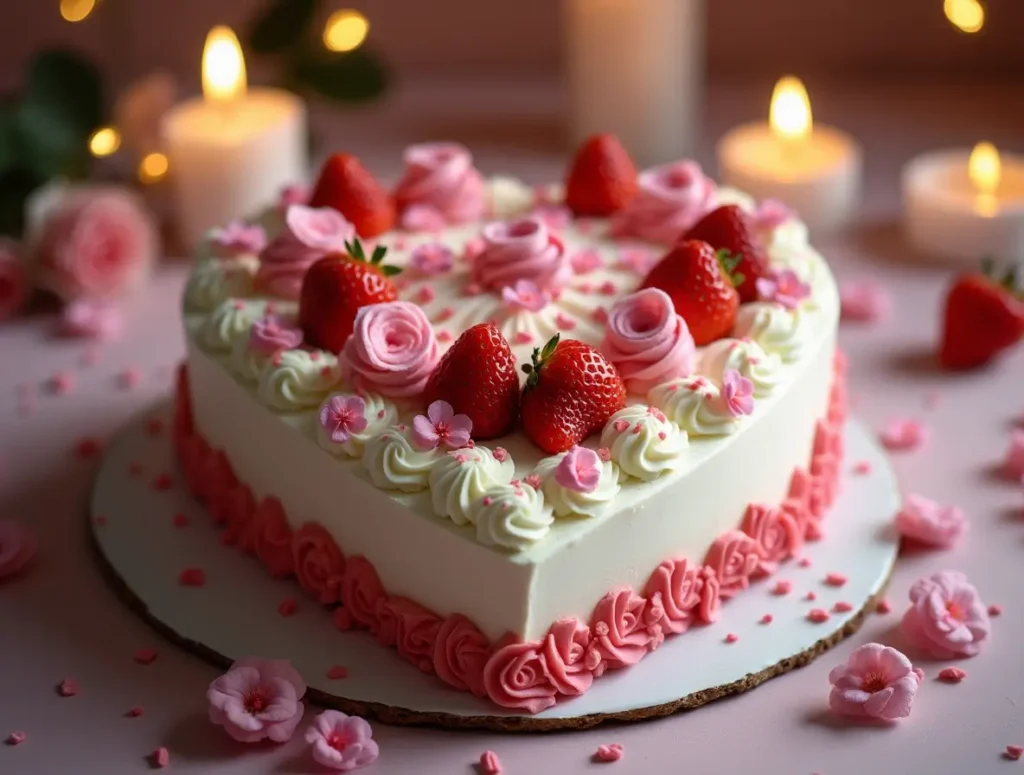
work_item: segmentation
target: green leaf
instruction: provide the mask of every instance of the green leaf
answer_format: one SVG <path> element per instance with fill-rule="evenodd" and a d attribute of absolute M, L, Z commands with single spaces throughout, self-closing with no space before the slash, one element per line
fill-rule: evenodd
<path fill-rule="evenodd" d="M 399 274 L 402 270 L 401 268 L 393 265 L 384 265 L 379 267 L 379 270 L 387 277 L 391 277 Z"/>
<path fill-rule="evenodd" d="M 296 83 L 331 100 L 342 102 L 362 102 L 379 96 L 386 90 L 390 77 L 383 63 L 371 52 L 362 47 L 354 51 L 346 53 L 333 53 L 321 48 L 314 52 L 304 52 L 299 54 L 294 65 Z"/>
<path fill-rule="evenodd" d="M 21 237 L 24 229 L 25 205 L 26 200 L 31 193 L 45 182 L 45 178 L 38 176 L 30 169 L 23 167 L 13 167 L 0 172 L 0 234 L 15 237 Z"/>
<path fill-rule="evenodd" d="M 299 44 L 314 18 L 316 7 L 316 0 L 271 0 L 266 6 L 262 14 L 255 22 L 249 33 L 249 44 L 252 50 L 259 54 L 270 54 L 281 53 Z"/>
<path fill-rule="evenodd" d="M 387 247 L 383 245 L 379 245 L 374 248 L 370 263 L 377 265 L 382 262 L 387 253 Z"/>

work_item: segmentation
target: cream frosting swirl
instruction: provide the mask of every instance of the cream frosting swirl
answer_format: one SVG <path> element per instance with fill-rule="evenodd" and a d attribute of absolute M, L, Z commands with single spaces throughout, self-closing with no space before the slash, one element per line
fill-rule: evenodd
<path fill-rule="evenodd" d="M 415 447 L 409 437 L 407 428 L 400 426 L 392 426 L 377 435 L 371 437 L 365 442 L 362 460 L 362 464 L 374 485 L 381 489 L 399 491 L 409 493 L 422 491 L 428 487 L 430 470 L 440 455 L 436 450 L 421 451 Z"/>
<path fill-rule="evenodd" d="M 259 352 L 250 347 L 250 336 L 247 332 L 234 338 L 231 343 L 231 348 L 226 362 L 228 369 L 242 381 L 251 385 L 257 383 L 262 373 L 271 361 L 271 356 Z"/>
<path fill-rule="evenodd" d="M 212 259 L 204 261 L 194 267 L 187 284 L 184 297 L 186 310 L 194 312 L 201 312 L 213 310 L 223 301 L 233 298 L 245 298 L 253 293 L 254 280 L 259 264 L 258 260 L 252 257 L 241 257 L 233 260 L 224 260 Z"/>
<path fill-rule="evenodd" d="M 322 449 L 336 456 L 344 455 L 355 458 L 361 457 L 368 441 L 397 423 L 399 414 L 398 409 L 394 404 L 378 394 L 367 392 L 360 393 L 336 392 L 327 396 L 321 406 L 335 396 L 348 397 L 357 396 L 365 402 L 364 416 L 367 422 L 365 429 L 356 432 L 350 431 L 343 442 L 334 442 L 321 422 L 316 424 L 317 442 Z"/>
<path fill-rule="evenodd" d="M 657 288 L 645 288 L 622 299 L 613 307 L 608 319 L 605 337 L 600 348 L 616 368 L 630 392 L 643 395 L 656 385 L 674 378 L 687 375 L 692 371 L 695 358 L 695 345 L 685 320 L 675 312 L 672 300 L 665 292 Z"/>
<path fill-rule="evenodd" d="M 474 519 L 473 503 L 489 490 L 500 485 L 509 484 L 514 474 L 514 463 L 506 455 L 499 461 L 489 448 L 476 446 L 451 451 L 436 460 L 429 474 L 429 482 L 434 511 L 439 516 L 448 517 L 459 526 L 469 523 Z"/>
<path fill-rule="evenodd" d="M 599 481 L 593 490 L 583 491 L 564 486 L 557 481 L 555 473 L 567 453 L 563 452 L 540 460 L 535 467 L 532 474 L 540 479 L 540 487 L 546 499 L 552 506 L 555 514 L 560 517 L 577 514 L 589 517 L 597 516 L 604 505 L 613 500 L 620 490 L 619 478 L 620 474 L 618 466 L 611 460 L 601 460 Z"/>
<path fill-rule="evenodd" d="M 329 254 L 346 252 L 345 242 L 355 235 L 355 227 L 333 208 L 312 208 L 299 204 L 290 205 L 285 214 L 285 228 L 260 254 L 259 270 L 256 277 L 257 287 L 266 292 L 289 299 L 298 299 L 303 279 L 310 266 L 321 258 Z"/>
<path fill-rule="evenodd" d="M 520 551 L 539 541 L 548 533 L 553 522 L 552 507 L 546 503 L 542 493 L 525 483 L 499 485 L 490 489 L 472 505 L 472 521 L 476 524 L 478 541 L 487 546 L 498 546 L 515 551 Z"/>
<path fill-rule="evenodd" d="M 454 143 L 425 143 L 408 146 L 403 155 L 406 168 L 394 191 L 394 197 L 404 228 L 414 229 L 435 219 L 438 224 L 456 225 L 478 220 L 483 216 L 485 205 L 483 176 L 473 167 L 472 155 L 464 146 Z"/>
<path fill-rule="evenodd" d="M 809 327 L 803 324 L 807 313 L 800 307 L 794 310 L 788 310 L 777 304 L 762 302 L 757 302 L 740 306 L 734 329 L 734 336 L 754 339 L 766 352 L 776 354 L 785 362 L 790 363 L 799 359 L 809 344 L 810 334 Z"/>
<path fill-rule="evenodd" d="M 704 351 L 701 362 L 701 372 L 721 386 L 725 373 L 730 370 L 734 370 L 752 382 L 755 398 L 764 398 L 771 394 L 781 381 L 780 371 L 782 366 L 779 356 L 774 353 L 768 353 L 753 339 L 723 339 L 712 343 Z"/>
<path fill-rule="evenodd" d="M 637 404 L 625 408 L 612 415 L 601 434 L 601 445 L 610 449 L 611 457 L 625 474 L 646 481 L 652 481 L 664 473 L 673 471 L 681 467 L 688 444 L 687 434 L 671 421 L 657 408 Z"/>
<path fill-rule="evenodd" d="M 647 400 L 664 412 L 668 419 L 677 425 L 690 436 L 730 435 L 739 428 L 742 416 L 734 415 L 721 399 L 719 387 L 704 376 L 692 375 L 662 384 L 654 388 L 648 393 Z"/>
<path fill-rule="evenodd" d="M 716 188 L 714 182 L 704 174 L 699 164 L 688 159 L 645 170 L 639 175 L 637 194 L 624 211 L 617 216 L 612 225 L 612 234 L 619 237 L 631 237 L 670 246 L 712 209 Z"/>
<path fill-rule="evenodd" d="M 520 280 L 529 280 L 539 288 L 550 290 L 558 288 L 566 282 L 571 275 L 571 269 L 563 244 L 550 233 L 548 228 L 538 217 L 529 217 L 509 222 L 493 222 L 484 227 L 482 234 L 484 245 L 482 252 L 473 260 L 472 269 L 474 281 L 486 288 L 497 290 L 513 285 Z"/>
<path fill-rule="evenodd" d="M 206 317 L 199 335 L 200 344 L 211 353 L 228 354 L 236 338 L 247 336 L 258 313 L 243 301 L 228 300 L 223 302 L 211 313 Z"/>
<path fill-rule="evenodd" d="M 282 352 L 274 356 L 267 367 L 261 373 L 257 392 L 266 405 L 280 411 L 296 411 L 316 407 L 340 381 L 340 373 L 336 357 L 326 352 L 295 349 Z"/>

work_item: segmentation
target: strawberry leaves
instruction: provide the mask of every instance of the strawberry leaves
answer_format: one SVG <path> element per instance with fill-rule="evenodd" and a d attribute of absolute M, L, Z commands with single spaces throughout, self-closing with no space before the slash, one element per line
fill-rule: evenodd
<path fill-rule="evenodd" d="M 401 268 L 392 265 L 382 264 L 388 250 L 386 246 L 378 244 L 374 249 L 371 255 L 368 259 L 362 242 L 359 238 L 354 238 L 344 242 L 345 249 L 350 257 L 354 260 L 370 264 L 378 269 L 384 276 L 389 277 L 395 276 L 401 272 Z"/>

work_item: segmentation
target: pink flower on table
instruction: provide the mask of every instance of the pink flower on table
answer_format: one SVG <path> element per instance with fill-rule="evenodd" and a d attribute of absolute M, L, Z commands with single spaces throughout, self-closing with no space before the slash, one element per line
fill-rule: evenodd
<path fill-rule="evenodd" d="M 761 277 L 756 280 L 756 287 L 761 300 L 776 303 L 789 310 L 796 309 L 802 301 L 808 298 L 811 293 L 810 285 L 802 280 L 792 269 L 784 269 L 780 270 L 772 270 L 767 277 Z"/>
<path fill-rule="evenodd" d="M 250 333 L 249 348 L 264 355 L 271 356 L 279 352 L 299 347 L 303 341 L 303 333 L 298 327 L 285 318 L 274 315 L 268 315 L 254 321 Z"/>
<path fill-rule="evenodd" d="M 867 323 L 874 322 L 884 317 L 888 310 L 889 304 L 888 296 L 884 287 L 876 281 L 864 279 L 865 280 L 848 280 L 841 283 L 839 289 L 841 308 L 841 317 L 843 321 Z"/>
<path fill-rule="evenodd" d="M 786 221 L 796 217 L 795 211 L 781 201 L 772 199 L 766 199 L 757 203 L 754 209 L 749 215 L 750 220 L 755 230 L 763 233 L 772 231 L 780 226 Z"/>
<path fill-rule="evenodd" d="M 576 445 L 565 453 L 554 471 L 554 479 L 561 486 L 577 492 L 592 492 L 598 485 L 600 481 L 602 466 L 600 458 L 594 450 Z"/>
<path fill-rule="evenodd" d="M 308 188 L 301 184 L 292 184 L 284 186 L 280 191 L 276 205 L 277 210 L 282 213 L 286 212 L 291 205 L 306 205 L 309 200 L 310 193 Z"/>
<path fill-rule="evenodd" d="M 734 416 L 750 415 L 754 408 L 753 385 L 751 380 L 743 376 L 736 369 L 729 369 L 723 373 L 720 397 L 728 411 Z"/>
<path fill-rule="evenodd" d="M 901 623 L 904 634 L 917 646 L 939 659 L 974 656 L 979 653 L 990 632 L 990 620 L 988 612 L 977 591 L 962 572 L 945 571 L 917 581 L 910 590 L 911 607 L 906 612 Z"/>
<path fill-rule="evenodd" d="M 214 254 L 222 258 L 233 258 L 244 255 L 260 253 L 266 245 L 267 241 L 265 230 L 258 224 L 251 224 L 235 220 L 223 227 L 215 228 L 210 232 L 210 239 L 214 247 Z"/>
<path fill-rule="evenodd" d="M 412 231 L 441 229 L 446 226 L 479 220 L 483 216 L 485 208 L 485 189 L 482 175 L 474 168 L 471 154 L 464 146 L 454 143 L 426 143 L 409 146 L 403 155 L 406 168 L 394 191 L 394 197 L 403 229 Z"/>
<path fill-rule="evenodd" d="M 638 177 L 638 193 L 622 213 L 615 217 L 611 227 L 612 235 L 620 237 L 632 237 L 640 240 L 666 245 L 672 244 L 712 209 L 716 187 L 713 181 L 705 176 L 699 164 L 687 159 L 642 171 Z"/>
<path fill-rule="evenodd" d="M 287 660 L 265 660 L 249 656 L 235 662 L 227 672 L 212 682 L 207 693 L 210 720 L 221 727 L 234 739 L 247 744 L 269 739 L 275 742 L 284 742 L 290 739 L 303 714 L 302 698 L 306 691 L 306 684 Z"/>
<path fill-rule="evenodd" d="M 886 449 L 894 451 L 904 451 L 916 449 L 925 441 L 927 434 L 926 427 L 919 420 L 904 418 L 897 418 L 890 421 L 886 427 L 879 435 L 879 439 Z"/>
<path fill-rule="evenodd" d="M 449 449 L 457 449 L 465 446 L 469 443 L 472 429 L 472 421 L 466 414 L 456 414 L 448 402 L 438 399 L 429 405 L 426 416 L 418 414 L 413 421 L 413 438 L 418 448 L 425 450 L 431 450 L 443 445 Z"/>
<path fill-rule="evenodd" d="M 20 312 L 28 297 L 29 285 L 24 266 L 15 243 L 9 240 L 0 240 L 0 321 L 10 319 Z"/>
<path fill-rule="evenodd" d="M 340 355 L 343 377 L 358 388 L 377 392 L 386 397 L 401 398 L 416 396 L 423 392 L 429 377 L 440 358 L 440 348 L 433 328 L 422 309 L 416 305 L 406 301 L 394 301 L 365 306 L 358 310 L 352 332 Z"/>
<path fill-rule="evenodd" d="M 285 214 L 285 230 L 260 252 L 260 264 L 256 276 L 256 287 L 266 292 L 289 299 L 298 299 L 305 274 L 311 265 L 328 254 L 348 252 L 345 243 L 355 235 L 355 227 L 333 208 L 313 208 L 298 204 L 289 206 Z"/>
<path fill-rule="evenodd" d="M 1006 454 L 1003 469 L 1006 476 L 1011 479 L 1017 481 L 1024 481 L 1024 430 L 1014 430 L 1011 435 L 1010 444 Z"/>
<path fill-rule="evenodd" d="M 451 270 L 454 264 L 454 254 L 451 248 L 442 243 L 435 242 L 422 244 L 413 249 L 410 258 L 410 265 L 417 273 L 426 276 L 445 273 Z"/>
<path fill-rule="evenodd" d="M 79 299 L 69 303 L 62 309 L 60 328 L 62 333 L 67 336 L 96 338 L 102 340 L 114 339 L 121 334 L 123 319 L 118 307 L 109 302 L 86 299 Z"/>
<path fill-rule="evenodd" d="M 896 515 L 896 525 L 901 535 L 926 546 L 948 549 L 954 545 L 967 529 L 968 523 L 962 511 L 955 506 L 945 506 L 917 494 L 911 494 L 906 497 L 903 507 Z"/>
<path fill-rule="evenodd" d="M 518 279 L 513 286 L 505 286 L 501 292 L 502 298 L 506 306 L 514 310 L 524 310 L 532 312 L 540 312 L 551 300 L 551 294 L 547 291 L 539 288 L 535 282 L 527 279 Z"/>
<path fill-rule="evenodd" d="M 834 668 L 828 676 L 832 689 L 829 700 L 832 710 L 843 715 L 875 718 L 887 721 L 895 721 L 909 716 L 913 700 L 920 682 L 909 659 L 896 649 L 876 643 L 870 643 L 857 648 L 850 656 L 846 664 Z"/>
<path fill-rule="evenodd" d="M 312 747 L 312 756 L 317 763 L 327 768 L 343 772 L 363 767 L 376 761 L 379 755 L 379 746 L 372 738 L 372 730 L 370 724 L 363 718 L 356 716 L 350 716 L 340 711 L 326 710 L 315 717 L 313 724 L 306 730 L 305 739 Z"/>
<path fill-rule="evenodd" d="M 25 570 L 36 554 L 38 545 L 36 535 L 30 528 L 18 521 L 7 519 L 0 519 L 0 581 L 18 574 Z"/>
<path fill-rule="evenodd" d="M 337 395 L 330 398 L 322 405 L 319 414 L 319 421 L 332 442 L 338 444 L 346 442 L 350 438 L 351 434 L 363 432 L 367 427 L 368 421 L 365 415 L 366 403 L 362 397 Z"/>

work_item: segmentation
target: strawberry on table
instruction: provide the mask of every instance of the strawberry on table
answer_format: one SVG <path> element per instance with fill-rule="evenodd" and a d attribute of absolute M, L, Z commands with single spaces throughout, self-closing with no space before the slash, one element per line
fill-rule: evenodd
<path fill-rule="evenodd" d="M 769 274 L 769 263 L 765 248 L 752 226 L 749 216 L 736 205 L 723 205 L 708 213 L 683 236 L 683 240 L 699 240 L 709 243 L 715 250 L 723 250 L 738 258 L 734 271 L 743 277 L 735 284 L 742 304 L 758 300 L 757 280 Z"/>
<path fill-rule="evenodd" d="M 349 154 L 339 153 L 331 156 L 323 166 L 309 202 L 310 207 L 330 207 L 338 211 L 355 226 L 357 233 L 364 238 L 373 238 L 393 228 L 396 216 L 394 204 L 389 194 L 372 175 L 364 168 L 356 157 Z"/>
<path fill-rule="evenodd" d="M 736 259 L 723 251 L 717 251 L 706 242 L 693 240 L 678 243 L 651 269 L 641 284 L 641 288 L 655 287 L 665 291 L 672 299 L 676 313 L 684 318 L 696 345 L 702 346 L 729 335 L 734 326 L 740 299 L 730 275 L 735 269 Z"/>
<path fill-rule="evenodd" d="M 306 343 L 334 353 L 339 353 L 352 332 L 356 314 L 362 306 L 397 300 L 398 292 L 390 277 L 400 272 L 399 268 L 382 263 L 388 249 L 379 245 L 370 257 L 366 256 L 361 242 L 357 238 L 346 244 L 347 253 L 331 254 L 315 262 L 306 273 L 301 288 L 299 303 L 299 324 L 303 331 Z"/>
<path fill-rule="evenodd" d="M 637 171 L 633 161 L 619 140 L 612 134 L 598 134 L 589 138 L 576 153 L 567 177 L 565 203 L 576 216 L 606 217 L 624 208 L 637 193 Z"/>
<path fill-rule="evenodd" d="M 939 353 L 939 360 L 943 367 L 953 370 L 964 370 L 984 365 L 1009 348 L 1019 343 L 1024 336 L 1024 300 L 1015 292 L 1015 274 L 1012 269 L 1001 278 L 995 278 L 992 266 L 986 266 L 982 272 L 962 274 L 956 277 L 948 292 L 945 302 L 942 336 Z"/>
<path fill-rule="evenodd" d="M 523 428 L 527 436 L 545 452 L 554 454 L 568 450 L 602 428 L 613 414 L 625 406 L 626 389 L 614 366 L 595 348 L 576 340 L 561 341 L 557 333 L 544 346 L 533 351 L 532 364 L 523 364 L 523 370 L 529 375 L 522 393 L 520 413 Z"/>
<path fill-rule="evenodd" d="M 458 338 L 436 366 L 426 386 L 423 399 L 428 405 L 438 400 L 448 401 L 455 413 L 468 415 L 472 421 L 473 439 L 484 440 L 499 437 L 512 430 L 517 419 L 519 403 L 519 379 L 514 356 L 507 341 L 493 324 L 483 323 L 469 328 Z"/>

